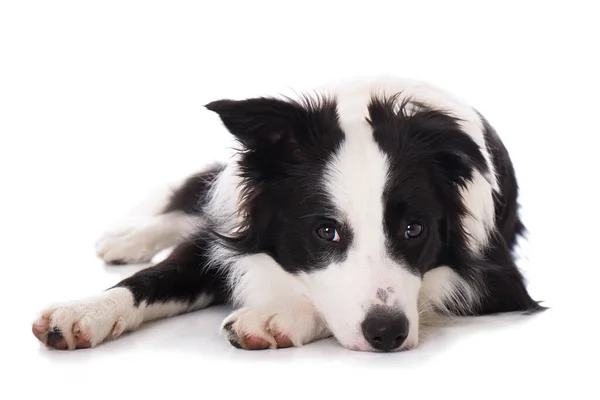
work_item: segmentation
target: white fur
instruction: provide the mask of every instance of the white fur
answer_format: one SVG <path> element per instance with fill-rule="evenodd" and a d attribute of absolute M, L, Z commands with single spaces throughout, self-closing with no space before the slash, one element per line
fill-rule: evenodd
<path fill-rule="evenodd" d="M 475 171 L 474 172 L 472 181 L 467 184 L 466 188 L 461 188 L 460 191 L 463 201 L 467 206 L 468 214 L 462 218 L 462 222 L 464 229 L 467 234 L 467 244 L 473 253 L 479 254 L 481 250 L 488 242 L 490 233 L 495 225 L 495 209 L 492 192 L 488 183 L 479 172 Z"/>
<path fill-rule="evenodd" d="M 348 104 L 352 102 L 356 115 L 367 115 L 366 108 L 370 99 L 373 94 L 384 95 L 394 95 L 400 93 L 399 100 L 406 99 L 412 99 L 441 111 L 448 112 L 461 119 L 461 127 L 479 146 L 492 174 L 488 177 L 493 188 L 498 189 L 493 162 L 491 156 L 487 150 L 481 119 L 475 110 L 468 103 L 449 92 L 437 86 L 427 82 L 386 76 L 382 76 L 374 78 L 363 78 L 339 81 L 324 86 L 318 90 L 323 93 L 335 95 L 338 101 Z"/>
<path fill-rule="evenodd" d="M 142 321 L 142 316 L 135 307 L 133 295 L 127 288 L 115 288 L 93 297 L 83 300 L 66 303 L 45 310 L 36 324 L 48 323 L 49 329 L 58 328 L 67 342 L 69 349 L 75 349 L 78 335 L 84 336 L 92 348 L 106 339 L 112 339 L 118 337 L 125 331 L 138 326 Z"/>
<path fill-rule="evenodd" d="M 104 341 L 117 338 L 124 332 L 134 330 L 143 322 L 176 315 L 185 312 L 205 307 L 213 300 L 210 296 L 201 296 L 192 304 L 170 301 L 150 304 L 142 303 L 135 307 L 134 297 L 130 290 L 126 288 L 117 287 L 95 296 L 86 299 L 60 304 L 44 310 L 34 324 L 38 331 L 45 330 L 47 335 L 48 331 L 58 328 L 67 342 L 68 348 L 72 350 L 76 348 L 78 339 L 84 338 L 85 342 L 89 343 L 89 347 L 93 347 Z"/>
<path fill-rule="evenodd" d="M 259 307 L 267 305 L 273 302 L 285 302 L 286 299 L 306 295 L 306 289 L 302 282 L 295 276 L 287 272 L 271 257 L 265 254 L 257 254 L 243 257 L 231 265 L 230 278 L 231 285 L 233 289 L 232 296 L 235 304 L 246 306 Z"/>
<path fill-rule="evenodd" d="M 121 227 L 110 230 L 103 234 L 97 242 L 96 247 L 97 255 L 106 262 L 121 261 L 128 263 L 147 263 L 159 252 L 182 242 L 201 227 L 202 219 L 179 211 L 175 211 L 137 220 L 131 220 L 126 223 L 122 223 Z"/>
<path fill-rule="evenodd" d="M 159 302 L 148 305 L 146 302 L 142 302 L 139 307 L 143 315 L 143 321 L 145 322 L 172 316 L 191 311 L 205 308 L 213 302 L 214 296 L 210 294 L 200 294 L 197 299 L 190 304 L 183 302 L 175 301 Z"/>
<path fill-rule="evenodd" d="M 274 334 L 284 334 L 297 346 L 333 334 L 346 347 L 363 350 L 371 349 L 359 328 L 371 305 L 382 303 L 400 309 L 406 314 L 410 325 L 409 335 L 402 348 L 417 346 L 420 320 L 419 312 L 434 306 L 442 308 L 451 300 L 461 304 L 477 304 L 478 291 L 448 267 L 439 267 L 427 273 L 422 280 L 406 267 L 391 259 L 387 253 L 383 222 L 384 208 L 382 198 L 389 172 L 388 160 L 373 139 L 373 132 L 366 120 L 368 102 L 373 94 L 401 94 L 399 101 L 410 98 L 459 117 L 462 130 L 478 144 L 491 172 L 487 177 L 475 172 L 473 179 L 461 193 L 468 215 L 463 218 L 464 228 L 470 236 L 469 247 L 477 253 L 486 242 L 494 225 L 493 191 L 498 189 L 494 167 L 486 146 L 481 119 L 474 109 L 447 92 L 426 83 L 396 79 L 383 78 L 367 81 L 344 82 L 319 91 L 334 94 L 337 99 L 341 126 L 345 134 L 345 141 L 324 172 L 324 184 L 337 209 L 334 217 L 350 225 L 355 236 L 344 260 L 320 270 L 295 276 L 288 273 L 268 255 L 239 256 L 221 247 L 213 247 L 211 258 L 227 267 L 235 304 L 241 308 L 226 318 L 223 324 L 232 323 L 232 329 L 240 337 L 259 336 L 276 348 Z M 132 293 L 127 288 L 115 288 L 89 299 L 63 304 L 45 310 L 34 325 L 34 331 L 45 336 L 54 328 L 60 329 L 69 348 L 75 348 L 83 337 L 93 346 L 135 329 L 145 321 L 166 317 L 207 306 L 213 298 L 204 295 L 191 305 L 172 301 L 135 306 Z M 97 243 L 97 253 L 104 261 L 148 262 L 159 252 L 182 242 L 202 226 L 203 218 L 176 211 L 135 220 L 103 235 Z M 237 161 L 234 157 L 212 186 L 207 212 L 219 225 L 222 235 L 235 233 L 244 217 L 240 214 L 241 188 Z M 376 295 L 382 288 L 388 295 L 384 301 Z M 415 112 L 416 104 L 409 104 L 408 113 Z"/>
<path fill-rule="evenodd" d="M 494 164 L 486 145 L 482 121 L 476 110 L 464 101 L 448 91 L 426 82 L 383 76 L 377 78 L 369 79 L 365 78 L 339 81 L 318 88 L 316 92 L 333 96 L 338 100 L 338 110 L 341 116 L 342 127 L 347 134 L 356 130 L 367 132 L 367 124 L 364 118 L 368 115 L 367 106 L 372 94 L 389 95 L 400 93 L 399 101 L 410 98 L 450 114 L 459 118 L 462 129 L 479 147 L 491 173 L 484 177 L 477 173 L 473 181 L 462 194 L 471 217 L 465 217 L 465 223 L 474 234 L 472 250 L 476 251 L 487 239 L 487 234 L 494 223 L 494 206 L 491 192 L 499 190 Z M 213 216 L 221 216 L 221 220 L 227 225 L 229 231 L 235 230 L 236 224 L 240 222 L 239 218 L 231 219 L 231 216 L 236 216 L 240 199 L 240 181 L 235 158 L 220 177 L 214 187 L 210 209 Z M 289 97 L 295 97 L 296 93 L 289 93 Z M 480 199 L 473 203 L 473 199 Z"/>
<path fill-rule="evenodd" d="M 339 103 L 339 111 L 342 116 L 352 115 L 356 121 L 367 116 L 367 106 L 372 94 L 389 95 L 401 93 L 397 100 L 412 99 L 430 106 L 438 110 L 447 112 L 460 119 L 460 125 L 462 129 L 479 147 L 488 167 L 490 174 L 484 177 L 476 171 L 473 181 L 467 185 L 467 189 L 461 191 L 466 208 L 470 214 L 463 218 L 463 222 L 468 232 L 472 234 L 469 242 L 470 250 L 477 254 L 488 240 L 489 234 L 494 225 L 494 214 L 493 191 L 499 191 L 499 187 L 492 158 L 487 149 L 481 118 L 473 108 L 461 99 L 450 93 L 434 85 L 425 82 L 388 77 L 381 77 L 373 79 L 354 79 L 350 81 L 340 81 L 322 88 L 321 92 L 335 95 Z"/>
<path fill-rule="evenodd" d="M 239 168 L 237 162 L 240 155 L 235 155 L 232 160 L 219 175 L 215 182 L 211 187 L 209 195 L 209 200 L 206 209 L 206 213 L 210 215 L 212 219 L 216 221 L 220 232 L 228 235 L 236 232 L 239 228 L 243 218 L 239 211 L 241 200 L 241 185 L 242 181 L 239 175 Z"/>
<path fill-rule="evenodd" d="M 293 304 L 296 298 L 306 296 L 312 301 L 340 342 L 347 347 L 363 349 L 367 346 L 359 326 L 365 317 L 368 305 L 377 303 L 377 289 L 391 287 L 397 290 L 390 294 L 390 301 L 405 312 L 410 322 L 411 329 L 404 347 L 414 347 L 418 340 L 418 320 L 417 301 L 420 279 L 406 270 L 401 268 L 386 255 L 383 225 L 383 211 L 382 196 L 388 173 L 387 159 L 372 138 L 372 130 L 364 119 L 365 113 L 357 113 L 357 107 L 363 107 L 366 113 L 366 103 L 353 103 L 351 97 L 349 103 L 340 102 L 340 110 L 342 127 L 346 133 L 346 140 L 339 154 L 331 163 L 325 175 L 325 181 L 342 217 L 348 220 L 355 234 L 354 245 L 344 263 L 332 265 L 321 271 L 301 275 L 300 279 L 286 272 L 269 256 L 263 254 L 233 258 L 227 250 L 215 248 L 212 255 L 220 260 L 229 260 L 230 276 L 235 304 L 254 310 L 250 314 L 255 316 L 252 323 L 262 326 L 255 309 L 270 308 L 272 304 Z M 240 220 L 237 214 L 239 203 L 239 181 L 235 164 L 231 164 L 215 185 L 208 210 L 226 224 L 223 232 L 233 232 Z M 257 329 L 247 329 L 257 334 Z"/>
<path fill-rule="evenodd" d="M 329 331 L 321 317 L 310 300 L 302 296 L 288 297 L 283 302 L 279 298 L 271 299 L 271 302 L 260 307 L 243 307 L 230 314 L 223 322 L 221 329 L 225 333 L 224 326 L 232 322 L 231 329 L 243 346 L 244 337 L 252 336 L 260 338 L 268 342 L 273 349 L 278 347 L 275 335 L 280 334 L 286 336 L 294 346 L 299 346 L 330 335 Z"/>
<path fill-rule="evenodd" d="M 452 303 L 456 306 L 463 307 L 463 311 L 468 311 L 468 307 L 476 305 L 479 300 L 479 294 L 477 290 L 469 284 L 453 270 L 446 266 L 441 266 L 427 272 L 423 278 L 421 289 L 419 295 L 419 311 L 430 311 L 434 306 L 444 311 L 448 302 Z"/>
<path fill-rule="evenodd" d="M 283 303 L 297 295 L 305 295 L 312 301 L 334 334 L 345 346 L 362 349 L 368 348 L 360 330 L 360 326 L 369 305 L 378 303 L 376 290 L 391 287 L 393 291 L 388 298 L 390 303 L 402 308 L 410 322 L 410 333 L 402 348 L 415 347 L 418 341 L 419 314 L 417 308 L 431 303 L 441 306 L 445 300 L 463 296 L 470 301 L 476 301 L 476 292 L 449 268 L 438 268 L 426 274 L 421 289 L 421 280 L 407 269 L 400 267 L 386 255 L 383 216 L 382 194 L 388 174 L 387 159 L 372 138 L 372 131 L 365 119 L 369 100 L 373 94 L 401 94 L 398 99 L 411 98 L 462 119 L 461 127 L 479 146 L 491 173 L 485 177 L 475 171 L 474 178 L 461 193 L 468 215 L 463 218 L 465 229 L 471 236 L 469 244 L 472 251 L 477 252 L 485 244 L 494 225 L 494 208 L 492 191 L 498 189 L 494 167 L 486 146 L 481 119 L 474 109 L 448 92 L 427 83 L 384 77 L 379 79 L 338 83 L 317 90 L 324 94 L 333 94 L 337 99 L 341 126 L 346 136 L 342 149 L 328 167 L 324 178 L 330 195 L 334 197 L 338 211 L 350 224 L 355 235 L 353 244 L 345 261 L 316 272 L 300 274 L 300 280 L 286 273 L 276 262 L 266 255 L 259 255 L 234 259 L 228 251 L 214 248 L 213 254 L 220 260 L 230 260 L 236 304 L 254 309 L 275 302 Z M 233 233 L 239 226 L 240 180 L 235 159 L 214 184 L 208 213 L 223 223 L 223 233 Z"/>
<path fill-rule="evenodd" d="M 377 302 L 377 290 L 390 287 L 394 290 L 389 293 L 389 300 L 395 308 L 400 308 L 407 316 L 410 323 L 410 331 L 404 347 L 414 347 L 418 338 L 418 322 L 417 301 L 420 279 L 407 269 L 400 266 L 388 256 L 383 222 L 384 216 L 383 194 L 387 180 L 389 169 L 387 158 L 374 141 L 371 128 L 357 108 L 361 104 L 339 98 L 340 121 L 346 137 L 341 149 L 329 164 L 324 175 L 324 183 L 339 213 L 338 219 L 349 224 L 354 235 L 351 247 L 344 261 L 329 266 L 325 269 L 301 276 L 308 287 L 310 297 L 324 317 L 338 340 L 347 347 L 364 347 L 364 339 L 360 327 L 370 306 Z"/>
<path fill-rule="evenodd" d="M 233 321 L 232 330 L 237 336 L 242 345 L 246 336 L 254 336 L 266 340 L 273 348 L 278 347 L 273 334 L 280 333 L 288 337 L 296 347 L 329 335 L 329 331 L 317 310 L 307 296 L 307 288 L 299 278 L 287 272 L 271 257 L 265 254 L 256 254 L 240 257 L 230 264 L 229 277 L 232 290 L 232 299 L 235 306 L 242 307 L 230 315 L 223 322 L 222 327 Z"/>

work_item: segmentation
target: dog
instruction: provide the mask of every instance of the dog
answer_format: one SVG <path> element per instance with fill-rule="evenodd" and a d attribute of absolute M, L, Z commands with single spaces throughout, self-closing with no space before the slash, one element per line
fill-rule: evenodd
<path fill-rule="evenodd" d="M 234 138 L 237 146 L 230 162 L 213 164 L 187 179 L 166 197 L 163 206 L 145 221 L 104 234 L 97 244 L 97 255 L 109 264 L 148 263 L 160 251 L 173 249 L 165 259 L 134 274 L 93 297 L 46 308 L 33 323 L 32 332 L 48 348 L 69 350 L 94 347 L 135 329 L 145 322 L 200 309 L 216 304 L 231 304 L 234 310 L 219 327 L 233 346 L 250 350 L 299 346 L 332 336 L 343 346 L 351 350 L 388 352 L 412 349 L 419 344 L 419 327 L 430 316 L 469 316 L 510 312 L 531 313 L 546 309 L 529 295 L 523 275 L 515 264 L 515 246 L 526 231 L 519 214 L 517 178 L 509 154 L 498 134 L 480 112 L 445 90 L 424 82 L 387 77 L 343 81 L 300 95 L 217 100 L 206 105 Z"/>

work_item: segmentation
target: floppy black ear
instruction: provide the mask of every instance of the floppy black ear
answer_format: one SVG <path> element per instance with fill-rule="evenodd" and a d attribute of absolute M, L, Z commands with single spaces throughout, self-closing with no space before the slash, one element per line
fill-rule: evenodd
<path fill-rule="evenodd" d="M 294 141 L 294 132 L 304 117 L 305 111 L 296 104 L 278 99 L 263 97 L 236 101 L 227 99 L 215 101 L 204 106 L 208 109 L 217 113 L 228 130 L 246 147 L 255 147 L 262 145 L 274 144 L 283 141 Z"/>
<path fill-rule="evenodd" d="M 456 134 L 445 137 L 443 142 L 438 145 L 439 149 L 435 155 L 435 159 L 438 166 L 442 168 L 446 175 L 453 183 L 463 184 L 472 178 L 473 170 L 479 171 L 482 175 L 486 176 L 489 172 L 486 161 L 478 145 L 469 137 L 465 134 L 459 132 Z"/>

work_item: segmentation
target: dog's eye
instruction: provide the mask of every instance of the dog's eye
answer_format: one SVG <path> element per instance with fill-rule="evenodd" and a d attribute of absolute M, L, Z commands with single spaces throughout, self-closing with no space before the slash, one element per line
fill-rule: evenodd
<path fill-rule="evenodd" d="M 406 227 L 404 233 L 404 238 L 407 239 L 414 239 L 420 236 L 424 231 L 424 225 L 418 222 L 410 222 Z"/>
<path fill-rule="evenodd" d="M 332 225 L 323 225 L 318 228 L 316 232 L 319 237 L 324 240 L 327 241 L 339 242 L 340 241 L 340 237 L 338 232 L 334 226 Z"/>

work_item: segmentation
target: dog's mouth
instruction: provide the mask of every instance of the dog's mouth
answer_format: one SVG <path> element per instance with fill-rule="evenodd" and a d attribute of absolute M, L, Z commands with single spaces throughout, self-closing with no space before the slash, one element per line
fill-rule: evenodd
<path fill-rule="evenodd" d="M 365 341 L 358 344 L 355 344 L 351 346 L 344 346 L 348 349 L 354 351 L 364 352 L 385 353 L 394 353 L 403 352 L 415 349 L 418 345 L 416 344 L 405 342 L 400 346 L 395 348 L 389 349 L 384 350 L 375 348 Z"/>

